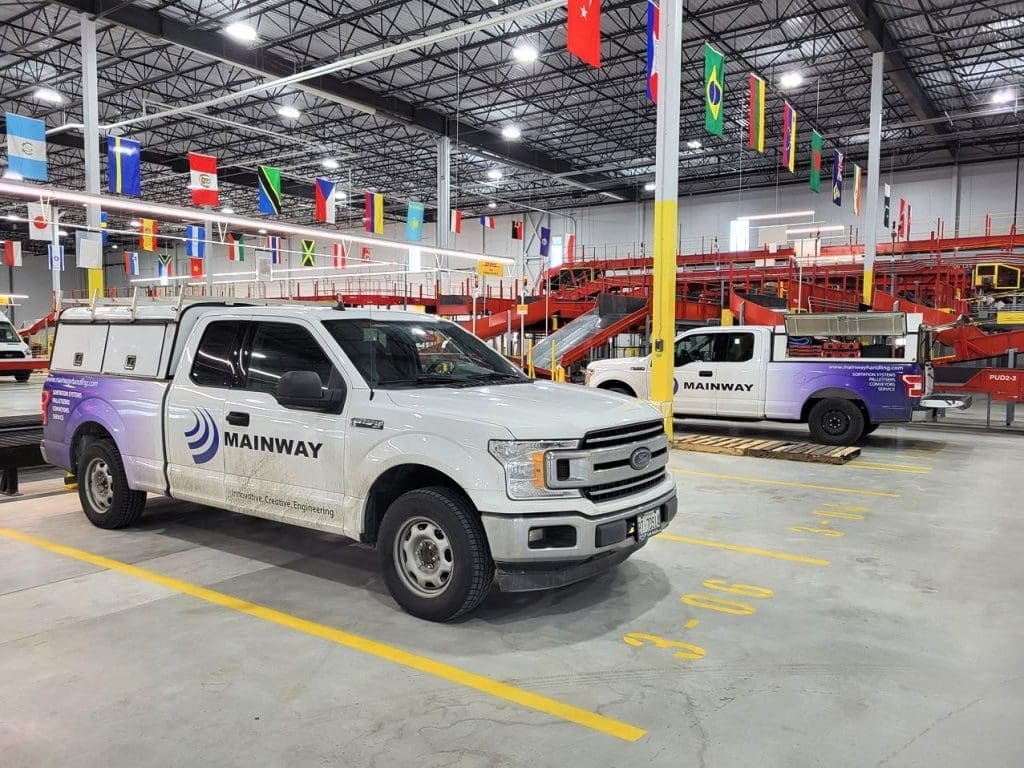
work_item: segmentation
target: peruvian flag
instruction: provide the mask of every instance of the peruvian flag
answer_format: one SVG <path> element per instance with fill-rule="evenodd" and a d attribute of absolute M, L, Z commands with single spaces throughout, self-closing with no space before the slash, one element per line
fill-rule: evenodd
<path fill-rule="evenodd" d="M 574 262 L 575 256 L 576 236 L 573 232 L 566 235 L 565 256 L 565 262 L 570 264 Z"/>
<path fill-rule="evenodd" d="M 462 234 L 462 212 L 457 210 L 452 210 L 450 216 L 450 232 L 457 234 Z"/>
<path fill-rule="evenodd" d="M 600 0 L 568 0 L 567 47 L 569 52 L 595 68 L 600 68 L 601 62 L 601 13 Z"/>
<path fill-rule="evenodd" d="M 217 159 L 212 156 L 190 152 L 188 156 L 190 173 L 190 186 L 193 204 L 198 205 L 215 206 L 219 204 L 219 195 L 217 173 Z"/>
<path fill-rule="evenodd" d="M 5 241 L 0 241 L 0 253 L 2 253 L 3 265 L 9 267 L 18 267 L 22 266 L 22 242 L 7 240 Z"/>
<path fill-rule="evenodd" d="M 332 259 L 334 268 L 339 268 L 344 269 L 347 264 L 347 246 L 345 243 L 337 242 L 333 244 Z"/>

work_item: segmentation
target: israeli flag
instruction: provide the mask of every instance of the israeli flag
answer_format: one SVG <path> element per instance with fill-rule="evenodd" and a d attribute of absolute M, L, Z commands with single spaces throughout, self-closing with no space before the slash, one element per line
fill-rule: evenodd
<path fill-rule="evenodd" d="M 64 260 L 65 252 L 63 244 L 56 246 L 52 244 L 48 246 L 48 262 L 50 271 L 64 271 Z"/>
<path fill-rule="evenodd" d="M 7 112 L 5 115 L 8 147 L 8 166 L 9 172 L 27 180 L 48 181 L 46 153 L 45 121 L 34 119 Z"/>

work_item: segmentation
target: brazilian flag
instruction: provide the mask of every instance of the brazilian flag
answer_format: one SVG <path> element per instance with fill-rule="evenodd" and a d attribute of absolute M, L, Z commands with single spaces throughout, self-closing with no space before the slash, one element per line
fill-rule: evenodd
<path fill-rule="evenodd" d="M 724 55 L 706 43 L 704 49 L 704 65 L 705 127 L 707 132 L 719 136 L 723 136 L 724 122 Z"/>

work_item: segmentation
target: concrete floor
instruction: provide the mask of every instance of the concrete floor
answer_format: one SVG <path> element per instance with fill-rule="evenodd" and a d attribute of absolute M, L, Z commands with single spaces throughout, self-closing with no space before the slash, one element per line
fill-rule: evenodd
<path fill-rule="evenodd" d="M 1017 610 L 1024 592 L 1019 496 L 1014 473 L 1023 454 L 1018 436 L 900 427 L 879 430 L 856 462 L 840 467 L 684 453 L 672 456 L 683 503 L 667 537 L 656 539 L 615 572 L 553 593 L 512 596 L 493 593 L 478 612 L 457 625 L 428 625 L 399 612 L 381 584 L 374 553 L 335 537 L 153 497 L 140 527 L 116 533 L 91 528 L 58 477 L 42 472 L 23 477 L 24 499 L 0 503 L 0 610 L 0 762 L 1 766 L 418 766 L 807 766 L 1019 766 L 1024 764 L 1024 619 Z M 10 536 L 14 529 L 277 610 L 277 623 L 130 574 L 85 562 Z M 604 716 L 594 727 L 568 721 L 549 699 Z M 458 670 L 485 676 L 515 688 L 467 687 Z M 392 646 L 456 668 L 412 667 Z M 633 742 L 616 737 L 612 721 L 647 731 Z M 360 649 L 331 627 L 388 645 Z M 538 710 L 516 691 L 548 696 Z M 764 550 L 760 553 L 709 547 L 710 542 Z M 769 437 L 787 429 L 746 429 Z"/>

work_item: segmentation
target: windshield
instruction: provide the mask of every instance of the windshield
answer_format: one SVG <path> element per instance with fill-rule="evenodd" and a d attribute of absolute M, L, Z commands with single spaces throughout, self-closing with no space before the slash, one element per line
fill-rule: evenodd
<path fill-rule="evenodd" d="M 464 387 L 529 382 L 528 378 L 500 355 L 457 325 L 430 320 L 392 320 L 363 318 L 324 321 L 324 325 L 365 380 L 373 388 L 402 388 L 444 386 Z"/>
<path fill-rule="evenodd" d="M 10 323 L 0 322 L 0 343 L 19 343 L 21 339 L 13 327 Z"/>

